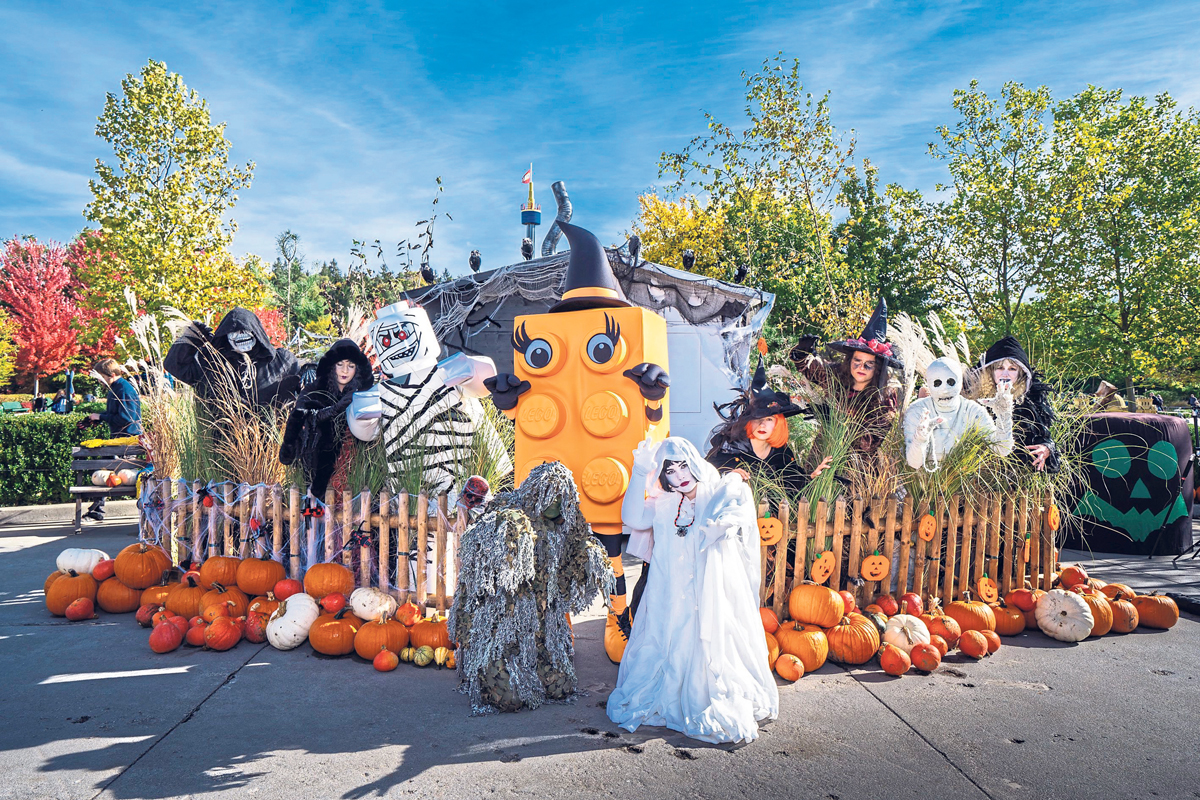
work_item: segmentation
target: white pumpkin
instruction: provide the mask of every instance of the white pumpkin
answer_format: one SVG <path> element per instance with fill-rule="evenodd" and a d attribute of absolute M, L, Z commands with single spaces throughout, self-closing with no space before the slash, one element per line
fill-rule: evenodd
<path fill-rule="evenodd" d="M 95 486 L 103 487 L 107 485 L 108 478 L 112 475 L 112 470 L 95 470 L 91 476 L 91 483 Z"/>
<path fill-rule="evenodd" d="M 1095 623 L 1094 617 L 1085 600 L 1079 594 L 1059 589 L 1053 589 L 1038 599 L 1035 609 L 1035 618 L 1042 632 L 1054 639 L 1066 642 L 1076 642 L 1084 640 L 1090 635 Z"/>
<path fill-rule="evenodd" d="M 377 588 L 371 587 L 363 587 L 354 590 L 349 599 L 351 610 L 354 615 L 365 621 L 374 621 L 386 616 L 390 617 L 395 614 L 398 607 L 397 602 L 393 597 Z"/>
<path fill-rule="evenodd" d="M 122 485 L 130 486 L 135 484 L 138 473 L 138 470 L 132 469 L 121 469 L 117 473 L 121 481 Z"/>
<path fill-rule="evenodd" d="M 98 563 L 109 558 L 108 554 L 98 549 L 69 548 L 62 551 L 57 558 L 56 567 L 60 572 L 68 573 L 72 570 L 79 574 L 90 574 Z"/>
<path fill-rule="evenodd" d="M 889 619 L 882 637 L 884 643 L 891 644 L 909 654 L 915 645 L 924 643 L 929 644 L 930 636 L 926 623 L 917 616 L 902 614 L 897 614 Z"/>
<path fill-rule="evenodd" d="M 305 593 L 292 595 L 281 602 L 277 609 L 271 614 L 266 627 L 266 636 L 269 643 L 275 648 L 281 650 L 288 650 L 296 648 L 306 640 L 309 630 L 319 615 L 320 608 L 315 598 Z"/>

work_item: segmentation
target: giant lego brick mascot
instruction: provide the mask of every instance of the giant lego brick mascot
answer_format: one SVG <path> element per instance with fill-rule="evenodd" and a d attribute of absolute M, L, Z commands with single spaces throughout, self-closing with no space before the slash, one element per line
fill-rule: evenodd
<path fill-rule="evenodd" d="M 501 374 L 486 381 L 496 405 L 515 419 L 517 484 L 543 462 L 560 461 L 569 468 L 578 486 L 583 514 L 605 547 L 617 579 L 605 635 L 606 652 L 615 663 L 621 660 L 631 625 L 621 558 L 622 533 L 621 504 L 630 480 L 633 449 L 648 436 L 655 441 L 666 438 L 669 429 L 666 320 L 648 310 L 632 306 L 624 297 L 601 244 L 590 231 L 559 221 L 571 245 L 563 298 L 544 314 L 517 317 L 514 321 L 514 374 Z"/>
<path fill-rule="evenodd" d="M 434 494 L 449 491 L 462 467 L 471 460 L 477 430 L 481 430 L 502 474 L 511 471 L 511 462 L 497 433 L 486 421 L 480 399 L 488 394 L 481 381 L 496 374 L 492 359 L 457 354 L 439 363 L 440 346 L 426 311 L 404 300 L 380 309 L 369 327 L 369 337 L 384 377 L 372 391 L 357 392 L 346 414 L 352 433 L 362 441 L 373 441 L 382 434 L 390 475 L 397 478 L 408 472 L 418 459 L 422 472 L 421 488 Z"/>
<path fill-rule="evenodd" d="M 191 386 L 202 401 L 210 403 L 222 397 L 221 385 L 228 382 L 227 376 L 232 376 L 235 386 L 246 406 L 251 408 L 270 405 L 278 406 L 294 398 L 300 386 L 301 366 L 294 355 L 285 348 L 273 346 L 260 320 L 249 310 L 238 307 L 227 312 L 215 331 L 200 321 L 193 321 L 180 332 L 164 359 L 164 369 L 177 379 Z"/>

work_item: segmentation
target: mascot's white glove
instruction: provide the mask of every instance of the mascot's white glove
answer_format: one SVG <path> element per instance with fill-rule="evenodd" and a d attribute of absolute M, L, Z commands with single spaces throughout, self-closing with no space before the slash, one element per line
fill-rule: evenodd
<path fill-rule="evenodd" d="M 655 469 L 656 463 L 656 455 L 658 447 L 658 442 L 653 441 L 648 437 L 641 441 L 633 453 L 633 470 L 642 474 L 647 475 Z"/>
<path fill-rule="evenodd" d="M 914 443 L 923 444 L 929 441 L 934 429 L 944 421 L 942 417 L 933 417 L 927 408 L 922 411 L 922 415 L 915 430 L 913 438 Z"/>
<path fill-rule="evenodd" d="M 991 406 L 995 416 L 997 451 L 1003 455 L 1011 451 L 1013 443 L 1013 421 L 1014 401 L 1010 382 L 999 382 L 997 386 L 996 395 Z"/>

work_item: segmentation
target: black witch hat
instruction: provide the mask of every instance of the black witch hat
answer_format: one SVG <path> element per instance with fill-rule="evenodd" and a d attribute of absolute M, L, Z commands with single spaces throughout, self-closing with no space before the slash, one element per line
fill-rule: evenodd
<path fill-rule="evenodd" d="M 1028 382 L 1032 383 L 1034 376 L 1034 370 L 1030 362 L 1028 355 L 1016 338 L 1010 335 L 1006 335 L 987 349 L 980 361 L 980 368 L 982 369 L 1001 361 L 1008 359 L 1016 362 L 1025 373 Z"/>
<path fill-rule="evenodd" d="M 570 243 L 569 260 L 561 300 L 549 309 L 550 313 L 555 313 L 597 308 L 630 306 L 613 273 L 603 246 L 592 233 L 580 227 L 559 220 L 558 224 Z"/>
<path fill-rule="evenodd" d="M 786 392 L 772 390 L 769 385 L 761 355 L 749 390 L 742 392 L 739 398 L 726 404 L 715 407 L 719 415 L 736 428 L 750 421 L 779 414 L 788 417 L 801 413 L 801 408 L 793 402 Z"/>
<path fill-rule="evenodd" d="M 859 338 L 829 343 L 828 348 L 850 355 L 854 352 L 862 352 L 874 355 L 891 367 L 901 369 L 904 364 L 892 344 L 886 341 L 887 307 L 884 299 L 880 298 L 876 307 Z"/>

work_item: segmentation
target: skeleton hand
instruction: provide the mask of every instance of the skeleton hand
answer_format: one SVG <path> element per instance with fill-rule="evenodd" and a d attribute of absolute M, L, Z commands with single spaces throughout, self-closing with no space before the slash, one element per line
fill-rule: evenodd
<path fill-rule="evenodd" d="M 642 396 L 649 400 L 661 400 L 665 395 L 667 389 L 670 385 L 670 380 L 666 371 L 660 366 L 649 363 L 642 363 L 629 370 L 624 371 L 623 375 L 637 383 Z"/>
<path fill-rule="evenodd" d="M 518 397 L 531 389 L 531 385 L 528 381 L 524 381 L 512 374 L 506 373 L 500 373 L 495 376 L 484 380 L 484 385 L 491 393 L 492 399 L 497 408 L 506 411 L 516 408 Z"/>
<path fill-rule="evenodd" d="M 997 383 L 996 394 L 991 405 L 997 416 L 1011 416 L 1014 405 L 1011 383 L 1005 381 Z"/>
<path fill-rule="evenodd" d="M 656 465 L 656 461 L 655 456 L 658 444 L 647 437 L 647 438 L 640 442 L 637 447 L 633 452 L 633 470 L 647 474 L 653 471 Z"/>

